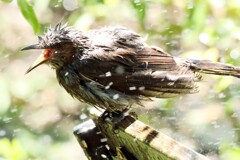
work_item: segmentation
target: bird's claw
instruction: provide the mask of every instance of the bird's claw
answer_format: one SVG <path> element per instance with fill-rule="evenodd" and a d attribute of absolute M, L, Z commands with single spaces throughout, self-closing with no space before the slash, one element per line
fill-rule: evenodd
<path fill-rule="evenodd" d="M 114 133 L 119 133 L 117 132 L 116 132 L 119 127 L 121 122 L 128 116 L 133 117 L 131 118 L 137 119 L 138 117 L 136 113 L 134 112 L 130 112 L 128 111 L 130 110 L 126 109 L 122 111 L 112 112 L 110 112 L 106 110 L 101 116 L 100 119 L 103 121 L 110 121 L 112 122 L 113 130 Z"/>

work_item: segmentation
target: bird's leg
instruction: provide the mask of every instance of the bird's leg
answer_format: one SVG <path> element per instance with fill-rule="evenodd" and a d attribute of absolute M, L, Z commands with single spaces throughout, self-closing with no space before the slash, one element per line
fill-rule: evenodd
<path fill-rule="evenodd" d="M 100 119 L 100 120 L 105 121 L 109 121 L 110 120 L 111 121 L 113 117 L 112 113 L 114 113 L 107 110 L 106 110 L 101 114 Z"/>
<path fill-rule="evenodd" d="M 106 121 L 111 121 L 113 126 L 113 131 L 117 130 L 120 125 L 121 121 L 125 119 L 125 117 L 129 116 L 135 119 L 137 119 L 137 116 L 135 112 L 129 112 L 129 108 L 127 108 L 121 111 L 110 112 L 106 110 L 101 116 L 101 118 L 100 116 L 101 120 Z"/>

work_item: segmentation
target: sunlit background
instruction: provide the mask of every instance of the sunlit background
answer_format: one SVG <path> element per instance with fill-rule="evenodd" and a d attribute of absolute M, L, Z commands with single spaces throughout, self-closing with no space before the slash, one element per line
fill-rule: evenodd
<path fill-rule="evenodd" d="M 20 52 L 21 47 L 38 42 L 36 35 L 43 34 L 49 26 L 55 26 L 59 21 L 67 22 L 80 30 L 89 30 L 111 25 L 123 26 L 133 30 L 145 37 L 148 44 L 161 47 L 175 56 L 210 60 L 240 65 L 240 0 L 234 0 L 174 0 L 76 0 L 0 0 L 0 160 L 37 159 L 56 160 L 75 160 L 84 159 L 84 154 L 72 132 L 74 126 L 86 120 L 86 111 L 87 105 L 79 102 L 71 97 L 58 85 L 54 71 L 47 66 L 41 66 L 25 76 L 27 69 L 40 53 L 39 51 L 32 51 Z M 214 160 L 240 160 L 240 87 L 238 78 L 203 75 L 204 80 L 199 86 L 200 93 L 170 99 L 156 99 L 152 102 L 145 103 L 146 107 L 136 111 L 140 120 L 189 147 Z"/>

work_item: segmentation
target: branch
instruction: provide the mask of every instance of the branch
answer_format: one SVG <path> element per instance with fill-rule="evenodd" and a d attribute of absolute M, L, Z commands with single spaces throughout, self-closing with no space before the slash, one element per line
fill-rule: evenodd
<path fill-rule="evenodd" d="M 105 121 L 99 120 L 100 112 L 94 112 L 93 115 L 96 118 L 93 120 L 89 120 L 81 124 L 74 129 L 74 133 L 84 150 L 89 159 L 105 159 L 113 159 L 113 157 L 117 158 L 121 160 L 125 159 L 136 160 L 174 160 L 207 160 L 208 158 L 188 148 L 182 144 L 163 134 L 155 130 L 143 123 L 137 120 L 130 116 L 126 116 L 119 124 L 117 130 L 113 130 L 114 126 L 111 121 Z"/>

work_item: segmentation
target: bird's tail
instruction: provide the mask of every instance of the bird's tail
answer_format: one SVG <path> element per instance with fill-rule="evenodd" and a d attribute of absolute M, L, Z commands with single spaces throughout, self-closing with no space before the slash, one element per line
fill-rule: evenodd
<path fill-rule="evenodd" d="M 234 66 L 229 64 L 225 64 L 217 62 L 213 62 L 206 60 L 189 60 L 190 64 L 190 66 L 191 70 L 202 73 L 209 74 L 219 75 L 232 76 L 239 78 L 240 78 L 240 67 L 238 66 Z"/>

